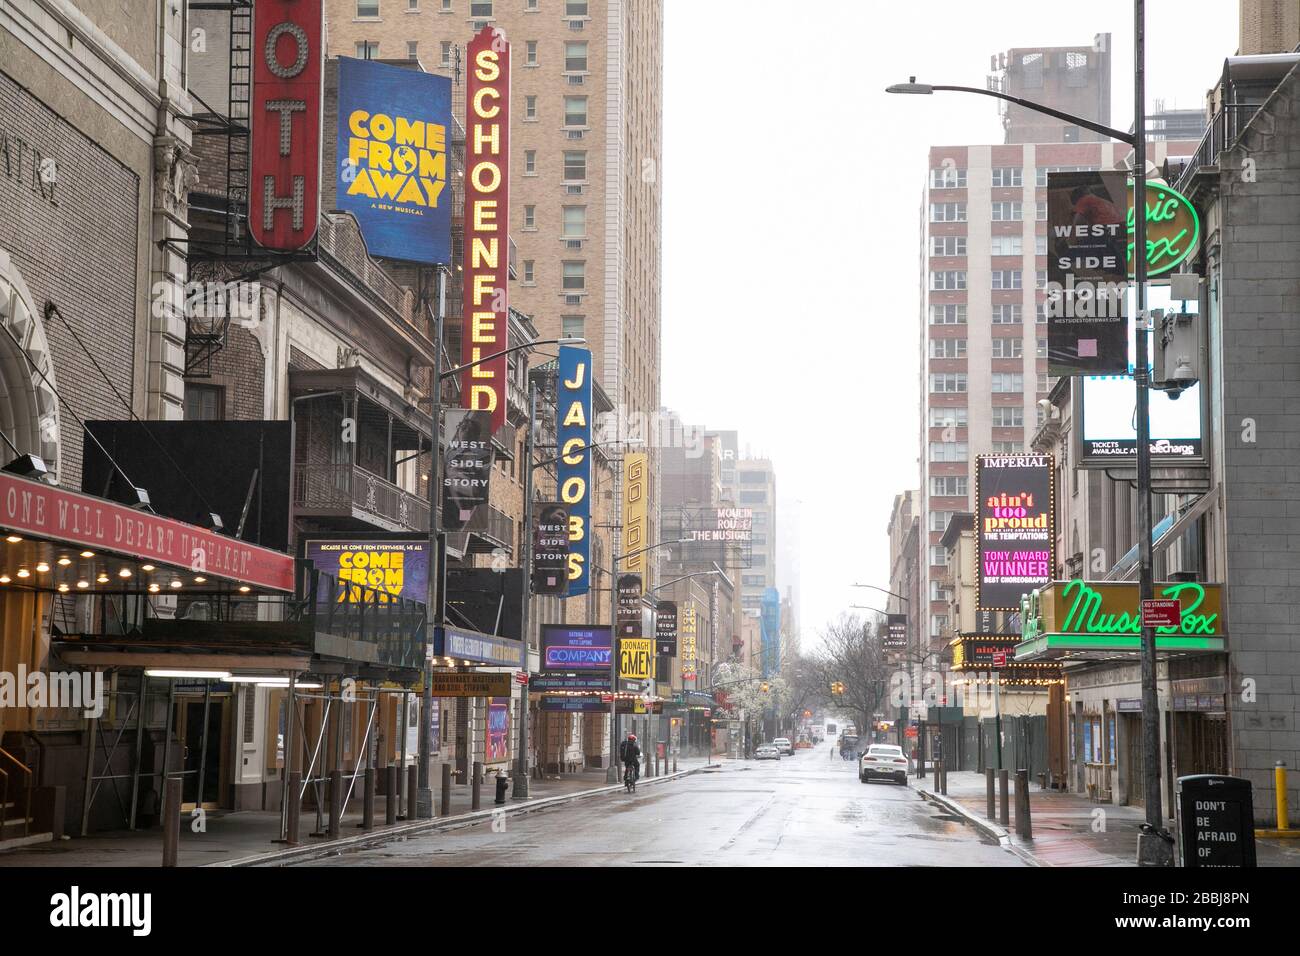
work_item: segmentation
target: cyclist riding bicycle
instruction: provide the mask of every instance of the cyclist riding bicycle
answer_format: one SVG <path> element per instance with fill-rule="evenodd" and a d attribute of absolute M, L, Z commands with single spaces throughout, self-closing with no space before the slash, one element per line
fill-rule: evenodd
<path fill-rule="evenodd" d="M 627 738 L 620 746 L 619 756 L 625 767 L 625 776 L 627 771 L 632 771 L 634 781 L 639 777 L 639 772 L 641 756 L 641 751 L 635 734 L 629 733 Z"/>

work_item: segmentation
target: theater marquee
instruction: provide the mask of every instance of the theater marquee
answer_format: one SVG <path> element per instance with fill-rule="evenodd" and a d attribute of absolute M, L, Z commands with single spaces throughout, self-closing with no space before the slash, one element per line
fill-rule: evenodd
<path fill-rule="evenodd" d="M 1043 454 L 1023 455 L 985 455 L 977 457 L 976 476 L 977 525 L 976 530 L 976 605 L 979 610 L 1019 611 L 1022 596 L 1051 580 L 1054 557 L 1054 479 L 1051 455 Z"/>

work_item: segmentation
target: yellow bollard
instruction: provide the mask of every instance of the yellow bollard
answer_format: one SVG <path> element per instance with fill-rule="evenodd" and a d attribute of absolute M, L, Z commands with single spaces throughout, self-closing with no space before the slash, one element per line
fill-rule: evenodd
<path fill-rule="evenodd" d="M 1275 782 L 1277 817 L 1277 828 L 1280 832 L 1289 830 L 1287 782 L 1287 770 L 1284 762 L 1278 761 L 1275 766 Z"/>

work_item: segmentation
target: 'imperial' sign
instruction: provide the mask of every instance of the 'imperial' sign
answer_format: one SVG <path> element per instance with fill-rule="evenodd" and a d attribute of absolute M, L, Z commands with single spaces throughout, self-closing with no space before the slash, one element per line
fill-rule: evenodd
<path fill-rule="evenodd" d="M 254 239 L 265 248 L 290 252 L 305 247 L 316 234 L 319 216 L 320 144 L 323 51 L 322 44 L 322 0 L 259 0 L 253 8 L 253 31 L 251 39 L 252 78 L 250 112 L 250 167 L 248 179 L 248 227 Z"/>
<path fill-rule="evenodd" d="M 977 581 L 976 602 L 979 610 L 1018 610 L 1022 595 L 1051 580 L 1054 546 L 1053 523 L 1054 508 L 1052 458 L 1044 454 L 1029 455 L 977 456 L 976 499 L 978 503 L 976 538 Z"/>
<path fill-rule="evenodd" d="M 508 349 L 507 285 L 509 220 L 509 154 L 510 46 L 500 28 L 485 26 L 468 45 L 469 67 L 466 91 L 467 128 L 463 266 L 465 315 L 462 336 L 462 364 L 474 366 L 462 373 L 462 402 L 466 408 L 491 412 L 493 435 L 506 423 L 507 358 L 503 355 L 483 363 L 483 358 Z"/>

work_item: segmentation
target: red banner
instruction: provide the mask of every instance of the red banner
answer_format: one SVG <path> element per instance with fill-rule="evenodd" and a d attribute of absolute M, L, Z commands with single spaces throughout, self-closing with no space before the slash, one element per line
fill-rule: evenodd
<path fill-rule="evenodd" d="M 316 234 L 319 214 L 320 146 L 323 53 L 322 42 L 322 0 L 258 0 L 254 7 L 251 44 L 252 86 L 250 109 L 250 167 L 248 179 L 248 225 L 253 238 L 265 248 L 291 252 L 305 247 Z"/>
<path fill-rule="evenodd" d="M 0 526 L 9 531 L 92 549 L 104 549 L 144 561 L 151 561 L 255 586 L 287 592 L 294 591 L 293 559 L 289 555 L 220 535 L 203 528 L 129 508 L 124 505 L 0 472 Z"/>
<path fill-rule="evenodd" d="M 475 365 L 462 373 L 462 406 L 491 412 L 491 429 L 494 434 L 506 421 L 507 356 L 482 362 L 483 358 L 508 349 L 507 281 L 509 249 L 509 156 L 510 46 L 502 30 L 488 25 L 475 36 L 468 48 L 466 170 L 463 260 L 464 292 L 464 314 L 462 330 L 462 365 Z"/>

